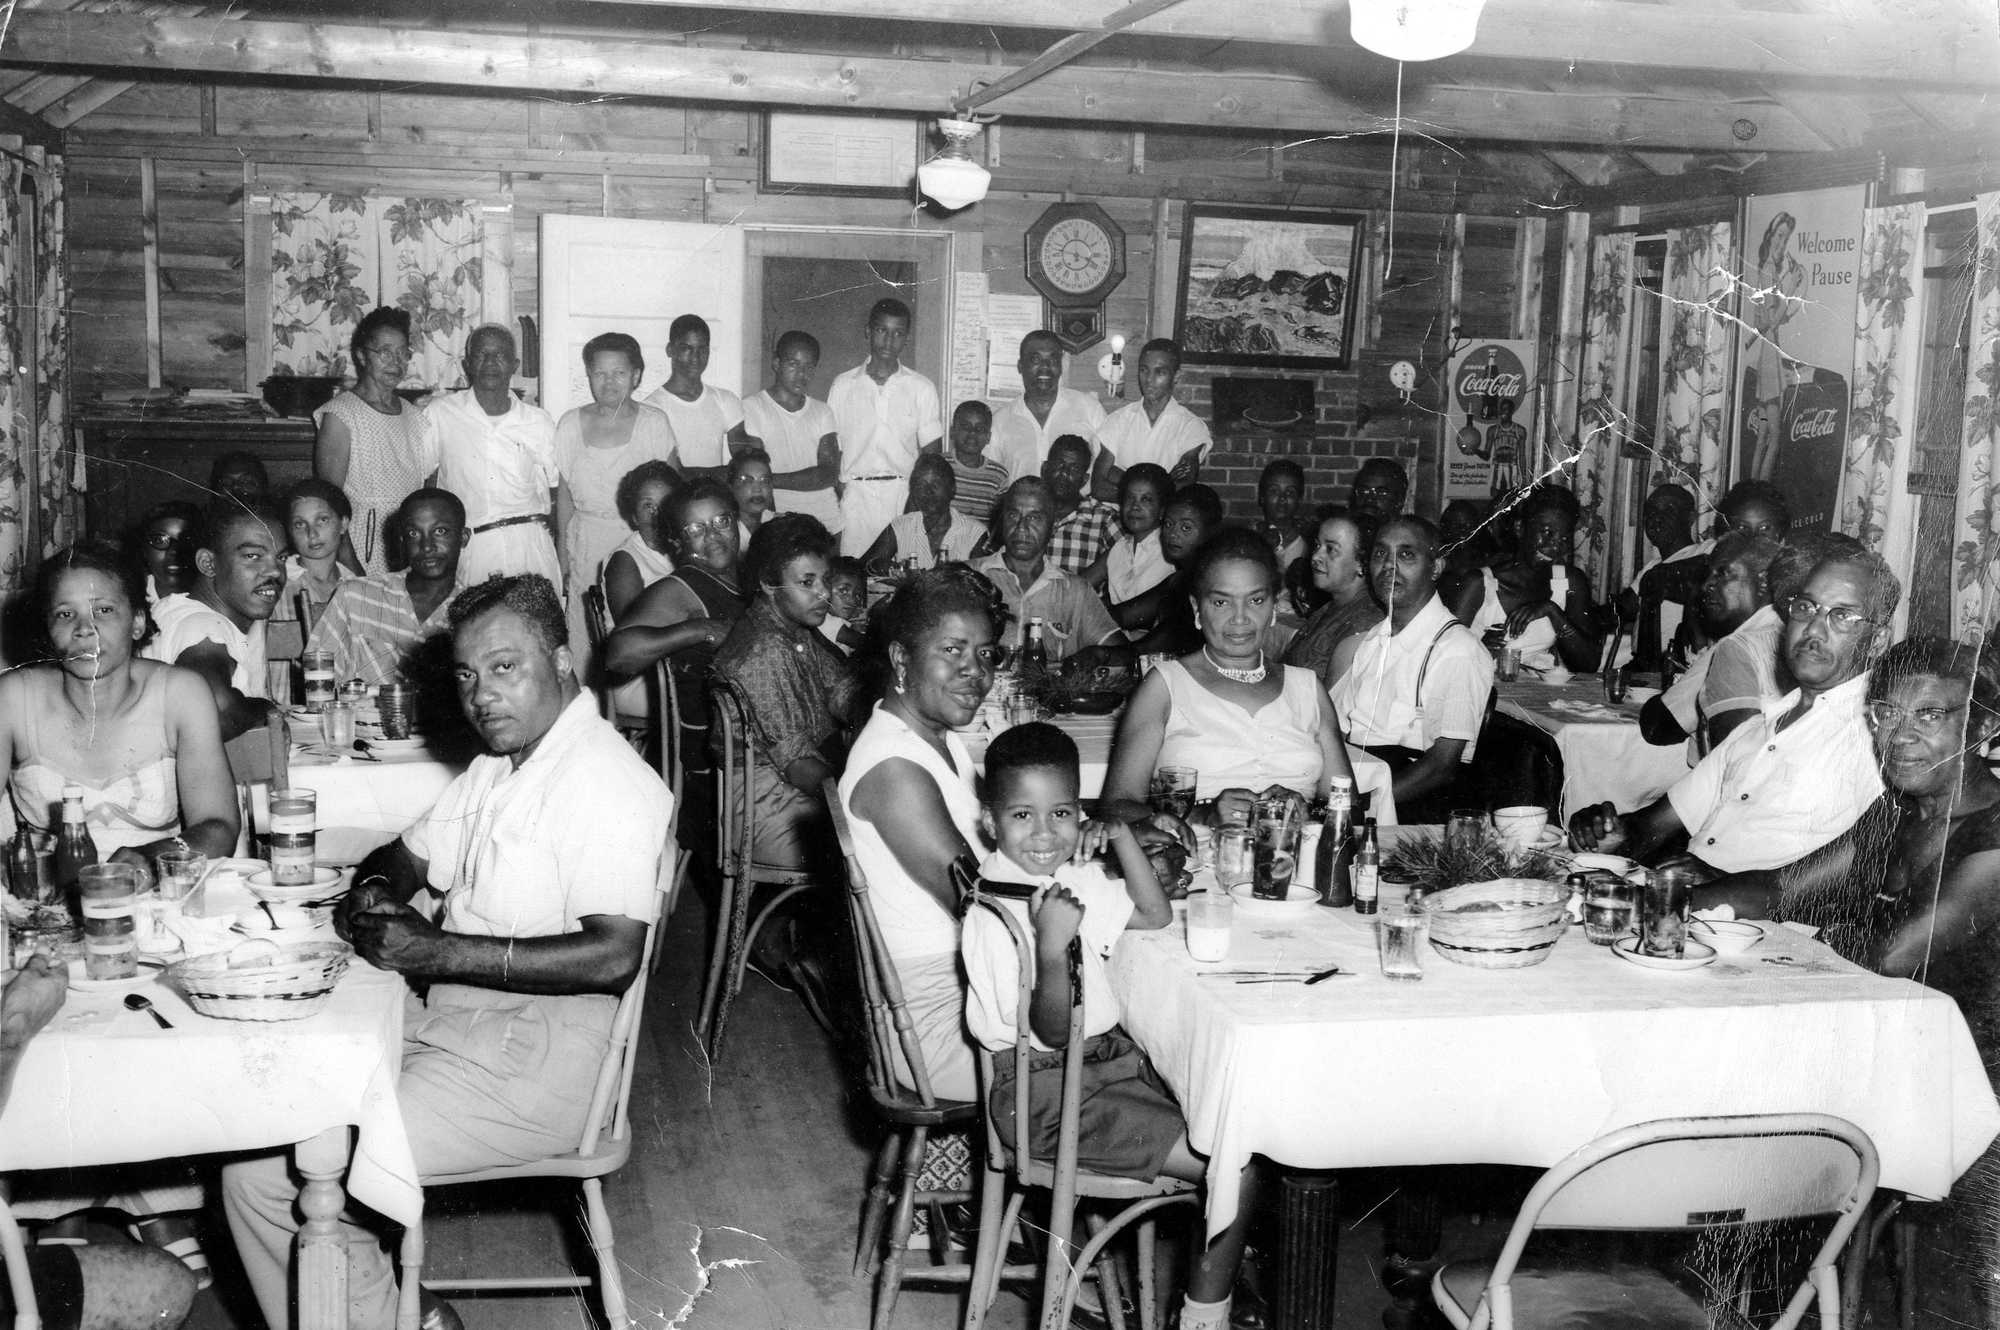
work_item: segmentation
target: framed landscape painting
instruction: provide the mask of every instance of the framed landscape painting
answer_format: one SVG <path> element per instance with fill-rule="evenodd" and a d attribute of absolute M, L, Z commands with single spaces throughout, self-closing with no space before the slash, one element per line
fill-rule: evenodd
<path fill-rule="evenodd" d="M 1350 360 L 1364 218 L 1359 214 L 1190 204 L 1183 228 L 1176 337 L 1187 363 L 1329 370 L 1346 369 Z"/>

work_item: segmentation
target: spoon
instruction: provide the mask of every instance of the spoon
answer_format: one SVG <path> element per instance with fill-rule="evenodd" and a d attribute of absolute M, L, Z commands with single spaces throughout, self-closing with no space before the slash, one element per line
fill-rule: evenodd
<path fill-rule="evenodd" d="M 147 1012 L 162 1029 L 173 1029 L 172 1024 L 156 1009 L 148 998 L 138 993 L 129 993 L 124 999 L 124 1006 L 129 1010 Z"/>

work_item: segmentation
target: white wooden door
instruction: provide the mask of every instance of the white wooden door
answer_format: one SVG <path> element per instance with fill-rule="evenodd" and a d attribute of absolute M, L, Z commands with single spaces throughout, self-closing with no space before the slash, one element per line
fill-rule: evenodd
<path fill-rule="evenodd" d="M 711 358 L 704 380 L 739 393 L 744 389 L 742 355 L 744 328 L 744 233 L 741 228 L 676 222 L 548 214 L 541 217 L 540 300 L 542 317 L 541 404 L 555 416 L 590 399 L 580 352 L 591 338 L 605 332 L 627 332 L 639 340 L 646 364 L 639 395 L 643 397 L 666 381 L 669 371 L 665 349 L 670 323 L 683 313 L 698 313 L 711 327 Z"/>

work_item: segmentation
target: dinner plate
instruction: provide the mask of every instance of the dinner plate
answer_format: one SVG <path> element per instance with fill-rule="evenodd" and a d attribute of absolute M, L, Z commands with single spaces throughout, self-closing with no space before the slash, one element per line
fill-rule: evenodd
<path fill-rule="evenodd" d="M 1710 964 L 1716 959 L 1716 950 L 1704 944 L 1688 938 L 1684 945 L 1684 956 L 1679 959 L 1646 955 L 1638 951 L 1639 938 L 1627 935 L 1612 942 L 1612 951 L 1623 960 L 1643 968 L 1666 971 L 1683 971 L 1701 968 Z"/>
<path fill-rule="evenodd" d="M 162 976 L 163 968 L 160 964 L 141 964 L 136 975 L 113 979 L 90 979 L 85 976 L 85 963 L 81 958 L 68 962 L 68 987 L 73 991 L 84 993 L 119 992 L 139 988 L 155 982 Z"/>
<path fill-rule="evenodd" d="M 1256 897 L 1253 893 L 1253 884 L 1242 883 L 1231 888 L 1229 894 L 1247 913 L 1263 918 L 1300 917 L 1310 912 L 1320 901 L 1320 893 L 1314 889 L 1295 884 L 1290 887 L 1286 900 L 1269 900 Z"/>
<path fill-rule="evenodd" d="M 274 902 L 298 902 L 324 899 L 343 894 L 346 889 L 341 871 L 325 866 L 315 866 L 313 881 L 307 884 L 281 885 L 273 883 L 271 870 L 267 867 L 246 877 L 245 884 L 253 896 Z"/>
<path fill-rule="evenodd" d="M 421 736 L 401 739 L 375 738 L 366 738 L 362 741 L 369 751 L 384 754 L 411 752 L 422 750 L 426 746 L 427 740 Z"/>

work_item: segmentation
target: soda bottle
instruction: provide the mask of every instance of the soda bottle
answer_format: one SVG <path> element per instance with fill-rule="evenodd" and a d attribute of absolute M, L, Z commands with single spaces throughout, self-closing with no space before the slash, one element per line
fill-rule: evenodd
<path fill-rule="evenodd" d="M 56 846 L 55 877 L 62 891 L 69 896 L 75 896 L 81 868 L 99 863 L 98 851 L 85 820 L 83 788 L 76 784 L 66 784 L 63 790 L 63 805 L 61 829 Z"/>
<path fill-rule="evenodd" d="M 1364 824 L 1352 872 L 1352 891 L 1356 914 L 1373 915 L 1378 911 L 1380 868 L 1380 854 L 1374 821 L 1370 819 Z"/>
<path fill-rule="evenodd" d="M 1486 421 L 1496 421 L 1500 415 L 1500 396 L 1496 384 L 1498 373 L 1497 348 L 1489 348 L 1484 374 L 1483 389 L 1480 398 L 1479 419 Z"/>
<path fill-rule="evenodd" d="M 1354 903 L 1351 867 L 1354 855 L 1352 840 L 1353 786 L 1350 777 L 1336 776 L 1331 778 L 1328 803 L 1315 856 L 1314 880 L 1321 893 L 1321 905 L 1337 908 L 1346 908 Z"/>
<path fill-rule="evenodd" d="M 1043 620 L 1039 617 L 1031 617 L 1028 622 L 1025 644 L 1023 650 L 1023 669 L 1037 671 L 1045 671 L 1048 663 L 1046 646 L 1043 629 Z"/>
<path fill-rule="evenodd" d="M 30 904 L 45 904 L 40 869 L 40 858 L 36 851 L 33 832 L 24 824 L 18 831 L 9 852 L 8 871 L 12 894 L 17 898 Z"/>

